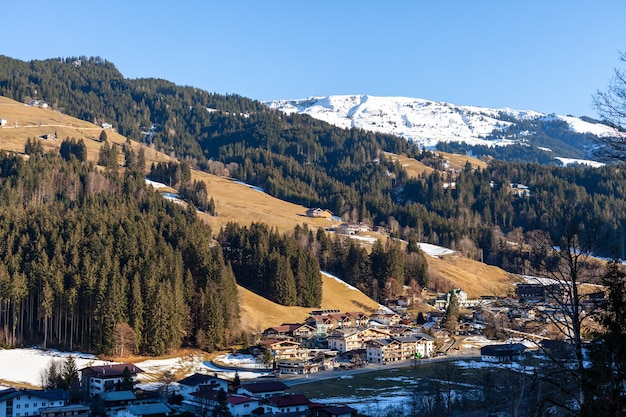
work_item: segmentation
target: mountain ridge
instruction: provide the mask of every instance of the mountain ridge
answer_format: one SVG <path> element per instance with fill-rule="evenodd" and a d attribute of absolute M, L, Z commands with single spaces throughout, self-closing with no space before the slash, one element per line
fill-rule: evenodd
<path fill-rule="evenodd" d="M 265 101 L 268 107 L 290 114 L 294 113 L 305 114 L 342 128 L 358 128 L 369 131 L 395 135 L 416 143 L 428 149 L 434 149 L 439 143 L 462 142 L 471 145 L 494 147 L 528 142 L 532 140 L 531 131 L 512 133 L 512 128 L 522 122 L 538 120 L 545 123 L 558 122 L 565 122 L 573 134 L 601 137 L 622 135 L 615 128 L 598 122 L 592 124 L 591 119 L 540 113 L 532 110 L 516 110 L 509 108 L 496 109 L 476 106 L 464 106 L 409 97 L 386 97 L 367 95 L 332 95 L 328 96 L 314 96 L 302 99 Z M 544 149 L 555 152 L 555 156 L 572 156 L 559 154 L 559 149 Z"/>

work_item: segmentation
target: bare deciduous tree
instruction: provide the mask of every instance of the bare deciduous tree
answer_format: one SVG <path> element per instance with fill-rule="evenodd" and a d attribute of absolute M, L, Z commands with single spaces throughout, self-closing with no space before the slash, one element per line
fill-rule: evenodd
<path fill-rule="evenodd" d="M 126 323 L 116 323 L 113 335 L 115 352 L 117 356 L 123 357 L 130 353 L 134 353 L 136 349 L 136 335 L 134 330 Z"/>
<path fill-rule="evenodd" d="M 548 279 L 539 281 L 543 286 L 547 298 L 555 309 L 549 314 L 545 314 L 545 319 L 555 327 L 574 351 L 574 362 L 555 357 L 553 361 L 564 376 L 553 379 L 553 383 L 562 390 L 557 402 L 559 406 L 573 413 L 581 409 L 584 403 L 588 400 L 585 396 L 585 388 L 589 383 L 585 365 L 584 349 L 586 342 L 583 330 L 583 324 L 590 314 L 583 306 L 583 299 L 588 296 L 582 289 L 583 284 L 597 283 L 601 275 L 601 265 L 592 255 L 592 250 L 599 240 L 598 231 L 602 228 L 591 219 L 586 218 L 584 207 L 574 207 L 571 213 L 560 213 L 561 230 L 553 234 L 543 231 L 532 232 L 531 243 L 532 247 L 531 264 L 535 276 Z M 573 390 L 561 382 L 570 378 L 576 382 Z"/>
<path fill-rule="evenodd" d="M 617 68 L 605 91 L 597 91 L 592 98 L 594 107 L 602 118 L 622 130 L 626 124 L 626 72 Z M 596 154 L 603 159 L 624 162 L 626 159 L 626 134 L 617 134 L 613 137 L 602 137 L 597 139 L 599 146 L 597 147 Z M 626 54 L 622 53 L 619 60 L 626 64 Z"/>

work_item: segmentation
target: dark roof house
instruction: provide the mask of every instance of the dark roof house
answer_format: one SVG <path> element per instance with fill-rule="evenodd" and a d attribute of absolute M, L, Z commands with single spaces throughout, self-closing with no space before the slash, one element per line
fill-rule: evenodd
<path fill-rule="evenodd" d="M 481 358 L 483 361 L 494 362 L 508 362 L 521 361 L 524 357 L 524 353 L 527 347 L 522 344 L 516 343 L 514 344 L 499 344 L 483 346 L 481 349 Z"/>
<path fill-rule="evenodd" d="M 238 389 L 238 393 L 243 394 L 260 397 L 264 397 L 264 398 L 282 395 L 284 396 L 285 390 L 289 387 L 280 381 L 269 381 L 271 382 L 249 383 L 242 384 L 240 388 Z"/>

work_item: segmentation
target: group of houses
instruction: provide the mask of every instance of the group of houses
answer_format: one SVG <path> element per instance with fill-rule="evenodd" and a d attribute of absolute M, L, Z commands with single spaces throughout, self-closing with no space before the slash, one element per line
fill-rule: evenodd
<path fill-rule="evenodd" d="M 286 374 L 304 374 L 317 372 L 343 366 L 363 365 L 367 363 L 383 364 L 433 356 L 435 347 L 435 339 L 408 326 L 399 325 L 401 315 L 387 311 L 379 311 L 369 316 L 361 312 L 341 312 L 337 310 L 316 310 L 302 323 L 285 323 L 265 329 L 261 337 L 259 348 L 268 352 L 278 372 Z M 340 365 L 337 356 L 352 358 L 351 365 Z"/>
<path fill-rule="evenodd" d="M 190 413 L 202 417 L 209 415 L 218 408 L 227 409 L 233 417 L 251 416 L 286 415 L 308 417 L 356 417 L 356 410 L 347 406 L 334 406 L 310 401 L 306 396 L 287 392 L 288 388 L 283 382 L 275 380 L 269 381 L 240 383 L 237 378 L 233 381 L 220 378 L 216 375 L 194 374 L 179 381 L 170 392 L 175 394 L 176 401 L 168 401 L 158 393 L 150 393 L 135 389 L 137 376 L 144 371 L 132 363 L 122 363 L 86 367 L 80 370 L 81 375 L 80 380 L 83 399 L 83 404 L 70 404 L 70 394 L 63 389 L 45 390 L 38 390 L 10 388 L 0 391 L 0 417 L 90 417 L 94 415 L 106 417 L 166 417 L 172 414 Z"/>
<path fill-rule="evenodd" d="M 287 385 L 280 381 L 249 382 L 238 384 L 234 381 L 228 381 L 215 376 L 203 374 L 194 374 L 178 382 L 182 399 L 181 406 L 183 410 L 199 416 L 205 416 L 216 408 L 222 406 L 227 408 L 233 416 L 251 416 L 282 415 L 316 417 L 349 417 L 356 416 L 356 410 L 347 406 L 332 406 L 310 401 L 305 395 L 289 393 Z"/>

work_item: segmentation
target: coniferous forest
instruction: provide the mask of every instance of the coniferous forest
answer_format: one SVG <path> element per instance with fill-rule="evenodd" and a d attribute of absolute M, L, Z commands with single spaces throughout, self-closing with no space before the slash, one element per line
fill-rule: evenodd
<path fill-rule="evenodd" d="M 165 200 L 144 184 L 142 174 L 129 172 L 124 176 L 107 171 L 101 172 L 87 162 L 50 155 L 34 155 L 27 161 L 15 156 L 0 155 L 0 327 L 1 343 L 10 346 L 36 341 L 45 345 L 112 353 L 119 332 L 126 330 L 132 337 L 131 349 L 153 354 L 161 354 L 170 348 L 189 345 L 212 349 L 240 336 L 236 282 L 231 268 L 224 260 L 219 246 L 213 241 L 210 228 L 196 218 L 195 210 L 187 211 Z"/>

